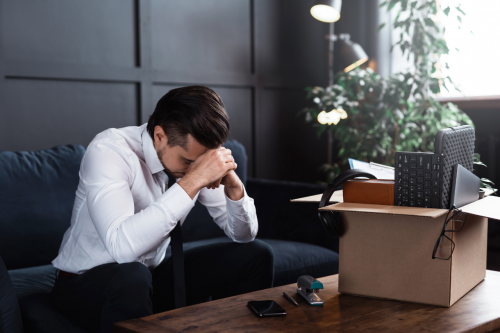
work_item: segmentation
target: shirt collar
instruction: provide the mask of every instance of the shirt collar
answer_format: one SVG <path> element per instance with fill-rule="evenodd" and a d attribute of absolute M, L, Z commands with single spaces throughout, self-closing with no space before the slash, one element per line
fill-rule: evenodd
<path fill-rule="evenodd" d="M 157 173 L 164 170 L 164 169 L 159 159 L 155 149 L 153 143 L 152 139 L 145 128 L 141 136 L 142 140 L 142 144 L 144 155 L 145 161 L 151 172 L 153 174 Z"/>

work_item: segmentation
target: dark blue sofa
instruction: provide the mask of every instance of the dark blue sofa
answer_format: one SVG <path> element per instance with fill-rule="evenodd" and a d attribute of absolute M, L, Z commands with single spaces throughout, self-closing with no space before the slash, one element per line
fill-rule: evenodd
<path fill-rule="evenodd" d="M 78 327 L 53 307 L 50 300 L 50 292 L 55 279 L 56 271 L 50 263 L 56 256 L 64 233 L 69 225 L 74 198 L 78 182 L 78 170 L 85 148 L 77 145 L 68 145 L 40 151 L 28 152 L 0 152 L 0 332 L 17 332 L 14 327 L 21 317 L 25 332 L 87 332 L 82 328 Z M 247 178 L 246 172 L 247 158 L 243 145 L 233 140 L 228 140 L 226 147 L 231 149 L 238 165 L 237 173 L 246 185 L 248 194 L 254 198 L 259 221 L 258 238 L 272 245 L 275 258 L 275 286 L 296 282 L 298 276 L 308 274 L 317 277 L 338 273 L 338 241 L 327 237 L 316 220 L 317 204 L 291 203 L 289 199 L 321 193 L 325 187 L 301 183 L 281 182 Z M 209 243 L 230 241 L 212 220 L 205 208 L 197 202 L 183 226 L 184 249 Z"/>

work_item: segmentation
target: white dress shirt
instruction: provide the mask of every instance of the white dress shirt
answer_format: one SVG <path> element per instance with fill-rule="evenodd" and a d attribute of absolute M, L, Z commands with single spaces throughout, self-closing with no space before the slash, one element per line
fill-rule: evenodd
<path fill-rule="evenodd" d="M 168 177 L 163 171 L 163 167 L 158 158 L 145 124 L 138 127 L 129 127 L 118 129 L 109 129 L 97 135 L 89 145 L 81 162 L 79 174 L 80 179 L 77 191 L 69 229 L 65 232 L 58 256 L 52 262 L 55 267 L 64 271 L 79 274 L 99 265 L 109 263 L 141 262 L 148 267 L 155 268 L 163 259 L 170 240 L 169 234 L 179 221 L 183 222 L 197 199 L 206 206 L 215 223 L 235 242 L 249 242 L 254 240 L 258 229 L 257 217 L 253 199 L 248 196 L 245 189 L 243 198 L 234 202 L 225 195 L 223 185 L 216 189 L 203 188 L 192 200 L 177 182 L 168 190 Z"/>

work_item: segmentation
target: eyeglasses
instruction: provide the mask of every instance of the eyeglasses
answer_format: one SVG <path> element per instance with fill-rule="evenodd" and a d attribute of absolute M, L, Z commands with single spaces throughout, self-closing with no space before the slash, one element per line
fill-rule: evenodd
<path fill-rule="evenodd" d="M 448 212 L 440 235 L 434 247 L 432 255 L 432 259 L 449 260 L 451 257 L 455 248 L 455 244 L 451 238 L 451 233 L 455 232 L 459 232 L 464 227 L 466 220 L 466 213 L 465 213 L 453 206 Z M 450 233 L 449 235 L 450 237 L 447 236 L 446 233 Z M 447 228 L 450 223 L 450 227 L 448 230 Z"/>

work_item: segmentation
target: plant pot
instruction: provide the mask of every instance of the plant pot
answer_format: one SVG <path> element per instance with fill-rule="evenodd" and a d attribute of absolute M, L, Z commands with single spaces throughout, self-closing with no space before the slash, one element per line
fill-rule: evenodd
<path fill-rule="evenodd" d="M 485 198 L 484 197 L 485 193 L 484 190 L 480 189 L 479 192 L 479 199 Z"/>

